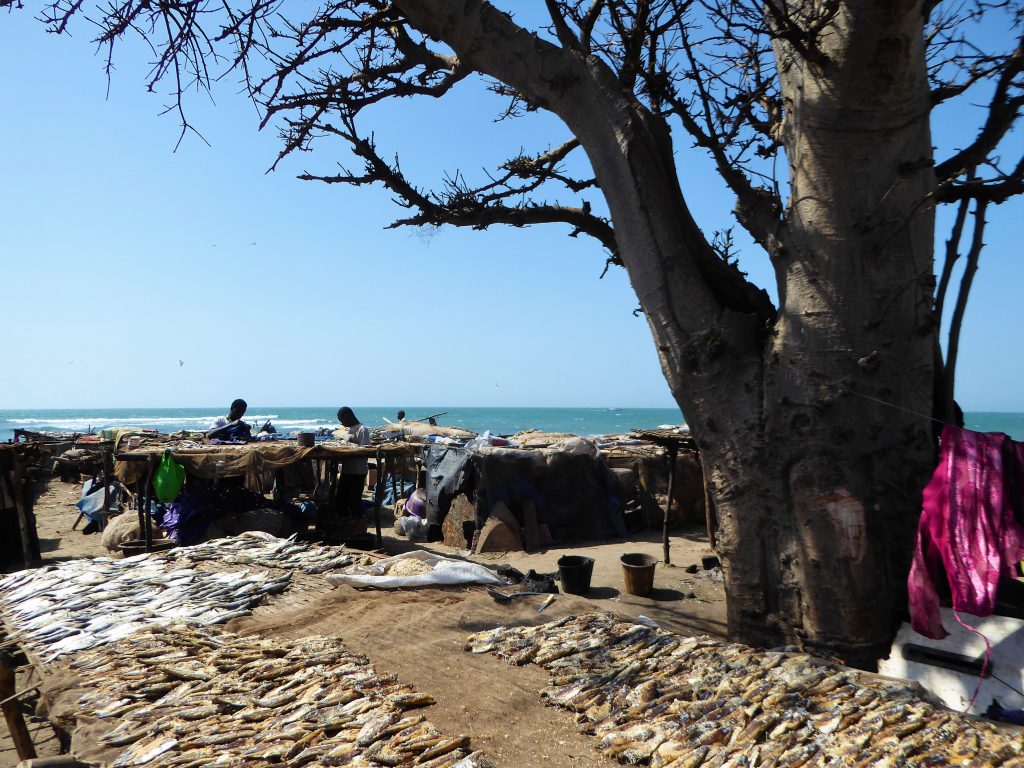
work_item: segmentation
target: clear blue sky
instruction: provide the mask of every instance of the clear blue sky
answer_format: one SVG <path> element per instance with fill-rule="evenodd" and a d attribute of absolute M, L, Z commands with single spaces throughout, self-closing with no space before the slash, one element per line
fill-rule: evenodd
<path fill-rule="evenodd" d="M 283 405 L 429 403 L 475 406 L 672 406 L 645 322 L 631 313 L 637 303 L 622 269 L 598 280 L 605 259 L 595 242 L 566 238 L 567 228 L 415 231 L 383 229 L 401 213 L 384 191 L 320 185 L 294 179 L 303 170 L 330 172 L 334 158 L 329 148 L 288 161 L 266 175 L 279 147 L 274 129 L 256 132 L 257 115 L 232 82 L 220 83 L 213 98 L 197 93 L 189 100 L 190 116 L 212 146 L 189 135 L 174 153 L 179 129 L 173 115 L 159 116 L 166 98 L 145 92 L 146 52 L 135 46 L 121 48 L 110 89 L 84 24 L 73 39 L 55 39 L 25 11 L 0 15 L 0 173 L 6 191 L 0 213 L 0 299 L 7 331 L 0 346 L 0 408 L 215 405 L 241 392 L 251 402 Z M 498 105 L 474 85 L 439 104 L 414 102 L 376 111 L 372 125 L 384 154 L 400 150 L 403 168 L 424 186 L 456 166 L 470 174 L 523 148 L 533 151 L 564 140 L 565 131 L 546 115 L 496 126 L 491 120 Z M 1024 264 L 1019 257 L 1021 202 L 995 210 L 964 333 L 959 371 L 959 397 L 966 410 L 1024 410 L 1021 392 Z M 709 231 L 730 225 L 732 202 L 703 158 L 680 140 L 684 189 L 697 218 Z M 766 258 L 749 247 L 742 265 L 760 285 L 771 284 Z M 937 142 L 955 142 L 966 125 L 955 115 L 937 129 Z"/>

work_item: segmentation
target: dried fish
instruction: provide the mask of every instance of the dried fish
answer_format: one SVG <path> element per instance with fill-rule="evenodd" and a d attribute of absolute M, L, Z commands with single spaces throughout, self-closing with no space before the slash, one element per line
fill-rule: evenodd
<path fill-rule="evenodd" d="M 179 623 L 147 628 L 119 642 L 84 651 L 70 665 L 84 679 L 87 690 L 76 703 L 82 716 L 116 711 L 123 721 L 101 738 L 104 745 L 125 748 L 111 765 L 117 768 L 198 768 L 208 766 L 306 765 L 401 766 L 484 768 L 488 765 L 479 752 L 469 752 L 469 737 L 446 738 L 421 715 L 410 714 L 409 709 L 431 705 L 434 699 L 373 670 L 364 657 L 349 652 L 334 638 L 312 637 L 291 641 L 245 637 L 188 623 Z"/>
<path fill-rule="evenodd" d="M 356 562 L 357 558 L 354 554 L 338 548 L 297 542 L 293 538 L 281 539 L 262 532 L 247 532 L 235 537 L 219 539 L 188 547 L 171 550 L 170 555 L 195 563 L 202 561 L 216 561 L 227 564 L 252 565 L 265 568 L 274 568 L 318 574 L 346 567 Z"/>
<path fill-rule="evenodd" d="M 953 713 L 923 695 L 916 685 L 865 677 L 802 653 L 764 652 L 707 637 L 679 638 L 652 626 L 627 622 L 605 613 L 571 617 L 536 627 L 503 627 L 470 635 L 465 649 L 475 653 L 493 653 L 513 665 L 530 659 L 550 673 L 552 682 L 541 694 L 552 704 L 576 712 L 585 732 L 595 734 L 604 753 L 626 763 L 647 763 L 654 768 L 728 768 L 824 766 L 926 766 L 953 765 L 1024 766 L 1024 743 L 1017 732 Z"/>
<path fill-rule="evenodd" d="M 102 558 L 72 560 L 42 569 L 17 573 L 0 579 L 0 616 L 10 636 L 44 662 L 123 639 L 145 628 L 187 619 L 206 625 L 218 624 L 246 614 L 266 595 L 282 591 L 288 586 L 292 574 L 273 575 L 268 572 L 210 572 L 181 568 L 171 553 L 156 553 L 118 560 Z"/>

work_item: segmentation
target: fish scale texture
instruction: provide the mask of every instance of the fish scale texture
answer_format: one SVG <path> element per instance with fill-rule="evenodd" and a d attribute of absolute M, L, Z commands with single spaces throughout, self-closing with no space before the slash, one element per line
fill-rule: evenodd
<path fill-rule="evenodd" d="M 585 731 L 597 736 L 601 751 L 623 763 L 668 768 L 724 768 L 839 766 L 852 768 L 918 766 L 1024 766 L 1024 742 L 1017 731 L 961 715 L 925 698 L 918 686 L 859 673 L 801 653 L 759 650 L 706 637 L 684 638 L 644 624 L 625 622 L 610 614 L 587 614 L 533 627 L 501 627 L 469 636 L 467 651 L 495 654 L 514 665 L 537 664 L 548 672 L 552 680 L 542 694 L 550 703 L 576 713 Z"/>
<path fill-rule="evenodd" d="M 70 667 L 87 691 L 77 700 L 77 718 L 110 723 L 100 741 L 115 753 L 111 768 L 198 768 L 202 766 L 229 766 L 240 768 L 277 764 L 298 768 L 305 765 L 388 766 L 421 766 L 425 768 L 488 768 L 481 752 L 470 752 L 468 736 L 446 737 L 413 710 L 434 703 L 432 698 L 397 682 L 393 676 L 377 674 L 364 657 L 349 652 L 337 639 L 316 636 L 293 640 L 245 637 L 217 629 L 180 624 L 138 632 L 123 642 L 82 653 Z"/>
<path fill-rule="evenodd" d="M 186 620 L 205 625 L 219 624 L 247 613 L 267 595 L 283 591 L 292 575 L 250 571 L 224 572 L 200 571 L 177 564 L 173 557 L 163 554 L 148 554 L 120 560 L 101 558 L 73 560 L 39 569 L 19 572 L 0 579 L 0 616 L 9 636 L 41 662 L 50 662 L 62 656 L 120 640 L 148 626 Z"/>

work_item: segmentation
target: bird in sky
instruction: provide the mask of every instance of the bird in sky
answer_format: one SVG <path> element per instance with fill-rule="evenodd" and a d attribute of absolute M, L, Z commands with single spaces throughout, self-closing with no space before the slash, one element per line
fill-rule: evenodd
<path fill-rule="evenodd" d="M 179 359 L 178 362 L 179 367 L 183 366 L 184 365 L 184 361 Z"/>

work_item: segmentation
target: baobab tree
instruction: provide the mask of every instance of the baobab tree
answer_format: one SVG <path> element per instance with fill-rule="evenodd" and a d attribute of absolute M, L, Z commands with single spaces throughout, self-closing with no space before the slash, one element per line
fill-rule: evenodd
<path fill-rule="evenodd" d="M 78 15 L 89 15 L 110 55 L 123 35 L 140 33 L 155 51 L 150 85 L 168 82 L 187 131 L 182 92 L 226 70 L 240 72 L 267 125 L 281 130 L 281 157 L 317 148 L 317 162 L 339 141 L 358 158 L 359 168 L 309 171 L 302 177 L 331 184 L 383 185 L 406 211 L 394 225 L 490 227 L 559 223 L 598 241 L 609 263 L 625 267 L 653 337 L 665 377 L 695 436 L 708 468 L 726 582 L 730 636 L 756 644 L 792 643 L 868 667 L 886 651 L 905 604 L 905 582 L 922 489 L 935 462 L 931 413 L 950 418 L 959 323 L 983 239 L 986 209 L 1022 192 L 1024 161 L 1001 157 L 1022 105 L 1021 8 L 1011 1 L 948 3 L 918 0 L 542 0 L 531 9 L 545 16 L 532 30 L 513 17 L 518 4 L 467 0 L 332 0 L 312 11 L 299 3 L 122 0 L 88 10 L 80 0 L 44 4 L 41 16 L 53 32 L 64 32 Z M 391 150 L 377 145 L 372 133 L 373 105 L 397 99 L 443 99 L 465 82 L 480 77 L 490 85 L 507 120 L 541 109 L 558 117 L 566 132 L 546 146 L 519 152 L 476 182 L 454 171 L 434 186 L 408 176 Z M 735 198 L 735 220 L 771 259 L 778 301 L 747 279 L 727 236 L 713 236 L 692 216 L 678 170 L 695 153 L 706 153 Z M 934 111 L 954 98 L 985 102 L 979 125 L 964 128 L 960 150 L 935 158 L 931 136 Z M 972 230 L 964 279 L 956 295 L 949 359 L 943 361 L 938 334 L 962 240 Z M 959 206 L 936 284 L 935 210 L 942 203 Z M 1001 34 L 971 35 L 997 15 Z"/>

